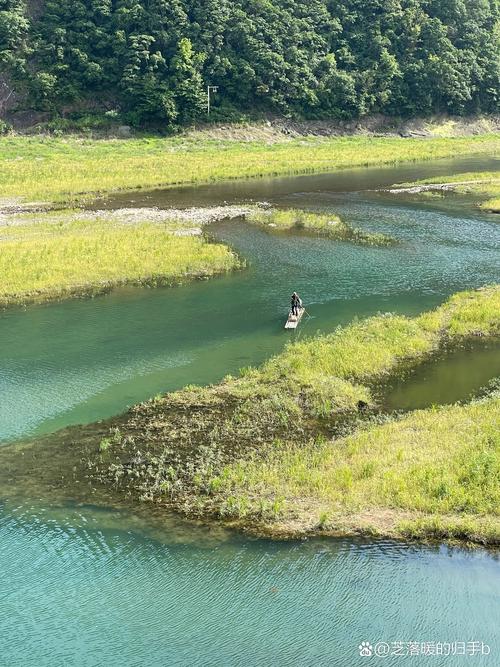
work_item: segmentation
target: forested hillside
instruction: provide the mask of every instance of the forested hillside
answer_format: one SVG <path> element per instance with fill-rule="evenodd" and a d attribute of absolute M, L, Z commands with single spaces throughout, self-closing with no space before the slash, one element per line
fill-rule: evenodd
<path fill-rule="evenodd" d="M 442 112 L 457 114 L 499 111 L 500 37 L 498 0 L 70 0 L 0 0 L 0 64 L 3 101 L 13 91 L 24 107 L 68 114 L 92 109 L 135 125 L 151 124 L 182 125 L 205 115 L 207 84 L 220 86 L 214 101 L 214 118 L 229 118 L 242 113 L 269 112 L 312 118 L 352 118 L 375 112 L 408 116 Z"/>

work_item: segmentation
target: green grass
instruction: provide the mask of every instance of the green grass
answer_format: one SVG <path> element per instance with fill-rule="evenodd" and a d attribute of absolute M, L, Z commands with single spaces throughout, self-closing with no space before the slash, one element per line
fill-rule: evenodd
<path fill-rule="evenodd" d="M 476 182 L 479 186 L 484 184 L 486 188 L 490 183 L 498 181 L 500 178 L 500 173 L 496 171 L 489 171 L 487 172 L 468 172 L 443 176 L 436 176 L 418 180 L 413 182 L 398 184 L 398 187 L 411 187 L 421 185 L 446 184 L 466 184 L 465 187 L 469 184 L 474 187 Z"/>
<path fill-rule="evenodd" d="M 493 155 L 500 150 L 500 135 L 493 134 L 464 138 L 435 138 L 429 139 L 353 137 L 341 138 L 303 138 L 270 145 L 264 142 L 201 141 L 186 137 L 161 139 L 157 138 L 93 140 L 76 138 L 22 137 L 0 138 L 0 198 L 21 197 L 26 200 L 48 202 L 78 199 L 83 195 L 139 188 L 152 188 L 229 179 L 331 171 L 339 168 L 388 164 L 407 161 L 426 160 L 479 153 Z"/>
<path fill-rule="evenodd" d="M 256 207 L 252 212 L 246 215 L 246 219 L 251 223 L 261 226 L 266 229 L 275 232 L 291 231 L 323 236 L 332 239 L 352 242 L 366 245 L 381 246 L 394 245 L 397 241 L 383 234 L 366 232 L 354 228 L 341 220 L 337 215 L 324 213 L 320 214 L 296 209 L 265 209 Z"/>
<path fill-rule="evenodd" d="M 210 276 L 232 270 L 240 264 L 238 258 L 225 245 L 209 243 L 202 237 L 177 237 L 161 225 L 149 223 L 127 226 L 114 225 L 101 221 L 75 220 L 71 222 L 22 224 L 0 228 L 0 302 L 1 306 L 101 292 L 123 284 L 154 285 L 174 284 L 185 280 Z"/>
<path fill-rule="evenodd" d="M 221 474 L 220 493 L 227 497 L 239 498 L 239 506 L 245 506 L 249 514 L 257 512 L 261 497 L 280 499 L 282 519 L 289 517 L 306 529 L 333 527 L 337 522 L 345 526 L 357 524 L 367 530 L 417 536 L 462 537 L 466 531 L 467 539 L 500 543 L 500 395 L 465 406 L 458 405 L 416 412 L 401 419 L 370 427 L 336 441 L 313 441 L 304 446 L 276 443 L 260 454 L 225 467 Z M 404 518 L 409 512 L 413 518 Z"/>
<path fill-rule="evenodd" d="M 436 177 L 421 180 L 411 183 L 406 183 L 396 186 L 406 188 L 411 187 L 439 185 L 449 185 L 453 186 L 453 193 L 471 195 L 478 199 L 478 206 L 483 210 L 489 212 L 500 213 L 500 172 L 469 172 L 467 173 Z M 439 194 L 434 191 L 425 191 L 420 194 L 427 196 L 434 194 Z"/>
<path fill-rule="evenodd" d="M 270 381 L 288 377 L 305 381 L 320 376 L 362 381 L 389 373 L 403 360 L 416 359 L 430 354 L 445 342 L 476 335 L 497 335 L 500 331 L 500 287 L 492 286 L 476 291 L 467 291 L 456 294 L 440 307 L 415 318 L 409 318 L 398 315 L 379 315 L 352 324 L 333 333 L 290 345 L 284 353 L 268 361 L 260 371 Z"/>
<path fill-rule="evenodd" d="M 487 200 L 481 204 L 481 208 L 487 212 L 496 213 L 500 213 L 500 198 L 493 197 Z"/>
<path fill-rule="evenodd" d="M 250 221 L 250 222 L 275 229 L 279 231 L 290 230 L 311 231 L 334 236 L 343 228 L 343 224 L 339 216 L 334 214 L 318 214 L 296 209 L 284 209 L 280 210 L 272 209 L 257 208 L 245 217 Z"/>
<path fill-rule="evenodd" d="M 488 487 L 461 490 L 457 470 L 485 450 L 498 422 L 498 402 L 477 403 L 469 407 L 420 412 L 403 420 L 364 430 L 334 442 L 324 436 L 345 431 L 346 427 L 366 429 L 366 411 L 359 411 L 361 400 L 368 407 L 375 405 L 371 385 L 389 380 L 402 370 L 416 365 L 444 346 L 455 344 L 470 336 L 500 336 L 500 285 L 457 294 L 439 308 L 415 318 L 384 314 L 340 328 L 332 334 L 290 344 L 285 351 L 257 369 L 244 369 L 239 378 L 229 377 L 213 387 L 189 387 L 138 406 L 113 424 L 125 437 L 112 451 L 113 459 L 102 459 L 97 442 L 92 480 L 120 486 L 146 500 L 164 502 L 184 511 L 233 519 L 248 526 L 263 525 L 269 534 L 301 532 L 322 528 L 350 532 L 374 530 L 387 534 L 402 534 L 397 527 L 410 513 L 450 515 L 454 521 L 460 513 L 487 515 L 495 499 L 493 480 Z M 427 493 L 439 470 L 447 471 L 447 503 Z M 469 500 L 460 510 L 457 499 L 465 494 Z M 461 458 L 452 459 L 455 446 Z M 430 478 L 424 476 L 427 463 Z"/>

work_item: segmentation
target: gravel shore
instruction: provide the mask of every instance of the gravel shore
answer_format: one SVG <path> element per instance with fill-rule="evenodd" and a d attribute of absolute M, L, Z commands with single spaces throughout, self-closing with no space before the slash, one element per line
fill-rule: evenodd
<path fill-rule="evenodd" d="M 203 226 L 225 219 L 232 219 L 248 215 L 255 207 L 251 205 L 244 206 L 234 205 L 226 205 L 210 207 L 194 207 L 183 209 L 161 209 L 156 207 L 146 208 L 123 208 L 112 210 L 76 210 L 68 211 L 66 215 L 60 212 L 43 209 L 39 203 L 24 203 L 20 200 L 0 200 L 0 227 L 5 226 L 55 222 L 70 222 L 74 220 L 105 220 L 115 224 L 168 223 L 172 223 L 176 226 L 172 230 L 173 234 L 179 236 L 192 236 L 201 235 Z M 39 221 L 31 216 L 25 219 L 22 214 L 37 212 L 41 213 Z"/>

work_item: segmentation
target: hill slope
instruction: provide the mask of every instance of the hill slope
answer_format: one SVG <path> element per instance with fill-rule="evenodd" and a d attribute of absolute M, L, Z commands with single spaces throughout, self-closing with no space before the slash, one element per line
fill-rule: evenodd
<path fill-rule="evenodd" d="M 207 84 L 220 86 L 212 108 L 217 119 L 238 118 L 242 113 L 269 112 L 308 118 L 354 118 L 377 112 L 408 116 L 442 112 L 458 114 L 498 111 L 500 94 L 499 6 L 497 0 L 275 0 L 72 0 L 35 0 L 0 0 L 0 111 L 13 105 L 71 115 L 96 112 L 134 124 L 183 125 L 205 115 Z"/>

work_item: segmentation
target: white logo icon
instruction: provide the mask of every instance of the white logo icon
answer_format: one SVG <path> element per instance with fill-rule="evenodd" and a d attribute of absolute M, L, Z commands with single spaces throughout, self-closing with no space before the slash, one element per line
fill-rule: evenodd
<path fill-rule="evenodd" d="M 359 652 L 360 656 L 364 657 L 368 657 L 372 656 L 373 652 L 373 648 L 371 644 L 367 641 L 363 641 L 359 646 Z"/>

